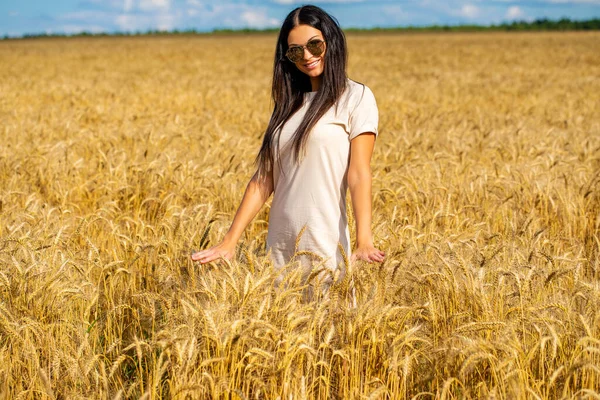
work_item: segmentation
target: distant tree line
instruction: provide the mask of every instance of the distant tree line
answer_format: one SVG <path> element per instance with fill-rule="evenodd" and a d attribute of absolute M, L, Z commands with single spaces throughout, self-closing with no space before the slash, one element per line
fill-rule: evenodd
<path fill-rule="evenodd" d="M 557 20 L 551 20 L 546 18 L 542 18 L 531 21 L 522 20 L 488 25 L 465 24 L 459 25 L 444 25 L 416 26 L 385 28 L 357 29 L 344 29 L 347 31 L 428 31 L 441 32 L 445 31 L 456 32 L 489 31 L 575 31 L 600 30 L 600 18 L 585 20 L 572 20 L 568 18 L 564 18 Z"/>
<path fill-rule="evenodd" d="M 564 18 L 557 20 L 552 20 L 545 18 L 529 21 L 522 20 L 489 25 L 444 25 L 368 28 L 346 28 L 346 32 L 465 32 L 488 31 L 581 31 L 600 30 L 600 18 L 585 20 L 572 20 L 568 18 Z M 243 28 L 245 29 L 217 29 L 207 32 L 194 29 L 178 30 L 152 30 L 131 32 L 97 33 L 85 31 L 77 34 L 55 33 L 49 33 L 25 34 L 18 38 L 68 37 L 92 37 L 115 36 L 147 36 L 170 35 L 196 35 L 231 34 L 276 33 L 278 28 L 260 29 Z M 4 39 L 16 39 L 5 34 Z"/>

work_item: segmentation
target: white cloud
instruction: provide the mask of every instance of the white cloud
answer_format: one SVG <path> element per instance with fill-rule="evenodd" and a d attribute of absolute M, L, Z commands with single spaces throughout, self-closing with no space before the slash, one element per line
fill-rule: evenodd
<path fill-rule="evenodd" d="M 174 29 L 177 25 L 178 16 L 171 14 L 162 14 L 143 15 L 121 14 L 114 19 L 114 23 L 118 26 L 121 31 L 144 31 L 149 29 L 168 30 Z"/>
<path fill-rule="evenodd" d="M 173 15 L 160 15 L 156 17 L 156 26 L 157 26 L 159 30 L 171 30 L 175 28 L 177 18 Z"/>
<path fill-rule="evenodd" d="M 600 0 L 546 0 L 550 3 L 559 4 L 583 4 L 600 5 Z"/>
<path fill-rule="evenodd" d="M 130 12 L 133 7 L 133 0 L 124 0 L 123 5 L 123 12 Z"/>
<path fill-rule="evenodd" d="M 61 15 L 57 17 L 57 20 L 64 21 L 76 21 L 80 23 L 87 23 L 100 20 L 105 18 L 110 17 L 110 13 L 102 11 L 88 10 L 78 11 L 66 13 Z"/>
<path fill-rule="evenodd" d="M 140 31 L 145 31 L 149 29 L 170 30 L 175 28 L 200 27 L 204 29 L 219 28 L 254 28 L 259 29 L 279 26 L 280 21 L 269 15 L 268 8 L 253 6 L 247 4 L 228 1 L 208 5 L 202 0 L 188 0 L 178 3 L 172 0 L 133 0 L 132 12 L 120 12 L 112 14 L 111 22 L 118 30 L 131 32 Z"/>
<path fill-rule="evenodd" d="M 479 14 L 480 11 L 478 7 L 470 4 L 466 4 L 464 5 L 463 5 L 459 13 L 460 15 L 465 17 L 468 18 L 476 18 Z"/>
<path fill-rule="evenodd" d="M 168 9 L 170 5 L 170 0 L 139 0 L 138 6 L 139 8 L 140 9 L 144 11 L 148 11 L 160 9 Z"/>
<path fill-rule="evenodd" d="M 518 6 L 513 6 L 509 7 L 506 13 L 506 18 L 511 19 L 516 19 L 523 18 L 525 15 L 521 8 Z"/>
<path fill-rule="evenodd" d="M 115 19 L 115 23 L 121 30 L 128 31 L 138 29 L 134 26 L 136 25 L 136 21 L 134 16 L 126 14 L 120 14 L 122 15 L 118 15 Z"/>
<path fill-rule="evenodd" d="M 299 4 L 306 4 L 306 1 L 290 0 L 274 0 L 275 3 L 284 5 Z M 328 0 L 327 3 L 357 3 L 366 2 L 366 0 Z"/>
<path fill-rule="evenodd" d="M 248 10 L 241 14 L 242 21 L 247 24 L 248 27 L 255 28 L 262 28 L 271 27 L 279 25 L 279 21 L 277 19 L 268 17 L 265 11 L 254 11 Z"/>
<path fill-rule="evenodd" d="M 87 31 L 86 32 L 98 33 L 110 31 L 110 28 L 113 22 L 114 13 L 109 11 L 93 10 L 81 10 L 58 15 L 53 18 L 54 25 L 48 28 L 55 32 L 71 34 Z"/>
<path fill-rule="evenodd" d="M 19 15 L 19 12 L 15 11 L 9 11 L 8 14 L 10 17 L 14 17 Z"/>
<path fill-rule="evenodd" d="M 383 11 L 388 15 L 399 15 L 403 14 L 403 10 L 404 11 L 402 7 L 398 5 L 388 5 L 390 6 L 385 6 L 383 7 Z"/>
<path fill-rule="evenodd" d="M 171 0 L 118 0 L 118 6 L 115 0 L 109 0 L 105 3 L 113 8 L 122 8 L 122 13 L 128 13 L 137 9 L 143 11 L 163 10 L 170 8 Z M 198 0 L 188 0 L 188 2 L 198 2 Z M 96 0 L 87 0 L 90 1 L 96 2 Z"/>

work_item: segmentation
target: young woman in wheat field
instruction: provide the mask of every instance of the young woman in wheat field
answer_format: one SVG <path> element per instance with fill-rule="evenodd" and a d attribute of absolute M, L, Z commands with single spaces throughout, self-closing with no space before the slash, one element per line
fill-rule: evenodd
<path fill-rule="evenodd" d="M 243 231 L 273 193 L 269 219 L 267 246 L 275 266 L 281 268 L 293 258 L 296 247 L 302 253 L 312 255 L 305 265 L 316 261 L 332 270 L 345 265 L 344 257 L 371 262 L 383 262 L 385 254 L 374 247 L 371 228 L 371 186 L 372 178 L 370 163 L 377 133 L 378 111 L 374 95 L 367 86 L 348 79 L 346 74 L 347 54 L 345 36 L 335 19 L 317 6 L 303 6 L 295 9 L 287 16 L 280 30 L 276 48 L 272 88 L 274 107 L 256 162 L 257 169 L 247 186 L 245 193 L 230 228 L 220 243 L 211 248 L 192 254 L 192 259 L 204 263 L 222 258 L 231 260 Z M 351 254 L 346 205 L 346 190 L 349 189 L 356 223 L 356 248 Z"/>

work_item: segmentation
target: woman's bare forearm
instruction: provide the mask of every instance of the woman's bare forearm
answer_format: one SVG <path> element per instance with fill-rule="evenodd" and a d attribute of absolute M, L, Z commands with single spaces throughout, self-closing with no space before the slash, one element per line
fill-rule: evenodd
<path fill-rule="evenodd" d="M 372 246 L 371 216 L 372 208 L 372 175 L 370 162 L 374 147 L 376 137 L 374 133 L 365 133 L 358 136 L 351 141 L 351 154 L 347 178 L 356 222 L 356 231 L 357 247 Z"/>
<path fill-rule="evenodd" d="M 231 226 L 228 232 L 220 243 L 208 249 L 201 250 L 192 254 L 191 259 L 201 263 L 205 263 L 221 259 L 232 259 L 235 255 L 235 248 L 244 230 L 256 215 L 273 191 L 273 181 L 271 173 L 266 178 L 259 179 L 256 173 L 248 184 Z"/>
<path fill-rule="evenodd" d="M 260 178 L 256 172 L 248 184 L 241 202 L 236 213 L 230 228 L 225 236 L 223 240 L 232 243 L 237 243 L 245 229 L 257 214 L 273 192 L 273 181 L 272 174 L 268 174 L 266 177 Z"/>
<path fill-rule="evenodd" d="M 357 247 L 368 245 L 372 245 L 372 232 L 371 228 L 372 218 L 372 178 L 370 168 L 368 170 L 354 171 L 349 173 L 348 180 L 349 187 L 356 225 L 356 235 Z"/>

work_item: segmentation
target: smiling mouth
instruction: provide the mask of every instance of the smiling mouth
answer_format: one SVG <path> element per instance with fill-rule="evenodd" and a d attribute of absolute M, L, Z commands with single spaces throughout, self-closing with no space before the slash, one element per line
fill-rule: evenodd
<path fill-rule="evenodd" d="M 305 67 L 311 69 L 317 66 L 317 65 L 320 61 L 321 60 L 317 60 L 308 64 L 305 64 Z"/>

